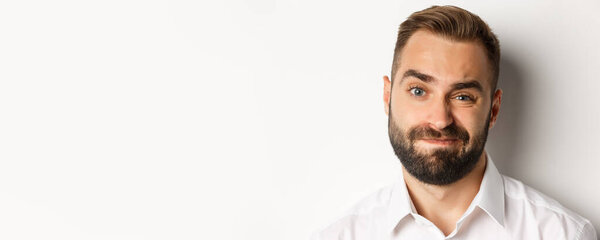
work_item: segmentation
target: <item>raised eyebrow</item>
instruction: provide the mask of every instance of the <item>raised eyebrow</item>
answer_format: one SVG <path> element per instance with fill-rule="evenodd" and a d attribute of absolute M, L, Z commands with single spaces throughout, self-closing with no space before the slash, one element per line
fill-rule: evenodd
<path fill-rule="evenodd" d="M 429 83 L 434 81 L 435 79 L 434 77 L 417 71 L 413 69 L 409 69 L 403 74 L 400 84 L 405 78 L 410 77 L 414 77 L 424 82 Z"/>
<path fill-rule="evenodd" d="M 455 90 L 466 89 L 471 88 L 475 89 L 480 92 L 483 92 L 483 89 L 481 85 L 478 81 L 474 80 L 466 82 L 461 82 L 453 84 L 452 89 Z"/>

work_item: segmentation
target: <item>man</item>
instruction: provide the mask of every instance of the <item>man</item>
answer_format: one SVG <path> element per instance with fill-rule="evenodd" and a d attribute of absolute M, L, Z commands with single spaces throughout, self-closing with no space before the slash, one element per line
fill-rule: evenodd
<path fill-rule="evenodd" d="M 484 149 L 488 131 L 495 124 L 501 105 L 502 90 L 496 88 L 499 72 L 500 49 L 497 38 L 479 17 L 461 8 L 450 6 L 436 6 L 414 13 L 400 25 L 393 62 L 391 79 L 384 75 L 384 109 L 389 118 L 389 137 L 394 150 L 402 164 L 402 174 L 398 182 L 369 196 L 332 224 L 313 235 L 313 239 L 350 239 L 354 240 L 403 239 L 574 239 L 596 240 L 596 231 L 589 221 L 563 207 L 557 202 L 514 179 L 501 175 Z"/>

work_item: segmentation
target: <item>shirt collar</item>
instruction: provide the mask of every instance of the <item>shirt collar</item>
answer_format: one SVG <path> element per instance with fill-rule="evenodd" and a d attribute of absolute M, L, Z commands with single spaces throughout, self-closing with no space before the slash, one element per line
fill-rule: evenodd
<path fill-rule="evenodd" d="M 483 210 L 499 224 L 504 227 L 504 186 L 501 174 L 499 173 L 490 156 L 486 152 L 486 167 L 479 191 L 465 213 L 465 215 L 469 214 L 476 205 Z M 400 171 L 399 177 L 394 186 L 390 197 L 389 208 L 386 221 L 386 229 L 392 232 L 400 221 L 409 214 L 417 214 L 416 210 L 409 195 L 403 176 L 402 171 Z"/>
<path fill-rule="evenodd" d="M 412 213 L 416 214 L 416 210 L 413 204 L 407 189 L 406 184 L 403 177 L 403 173 L 401 170 L 399 176 L 393 187 L 390 198 L 389 206 L 389 210 L 387 215 L 386 224 L 386 229 L 392 232 L 400 221 L 401 220 L 408 215 Z"/>
<path fill-rule="evenodd" d="M 503 179 L 488 153 L 486 154 L 487 160 L 486 168 L 482 182 L 480 186 L 480 189 L 473 202 L 472 205 L 478 206 L 494 219 L 499 225 L 504 226 L 504 186 Z"/>

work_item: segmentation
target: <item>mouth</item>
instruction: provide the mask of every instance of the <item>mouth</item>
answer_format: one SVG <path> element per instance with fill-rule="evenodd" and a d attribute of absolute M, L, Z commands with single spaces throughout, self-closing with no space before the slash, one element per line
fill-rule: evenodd
<path fill-rule="evenodd" d="M 419 140 L 429 144 L 444 146 L 447 146 L 455 144 L 459 142 L 459 140 L 457 139 L 445 138 L 447 139 L 421 139 Z"/>

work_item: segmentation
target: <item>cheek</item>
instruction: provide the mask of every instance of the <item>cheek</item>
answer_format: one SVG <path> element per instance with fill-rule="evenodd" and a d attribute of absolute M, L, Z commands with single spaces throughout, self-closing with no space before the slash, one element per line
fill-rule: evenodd
<path fill-rule="evenodd" d="M 419 124 L 426 119 L 427 113 L 427 107 L 420 103 L 413 101 L 411 101 L 410 96 L 402 95 L 397 92 L 392 96 L 391 107 L 391 113 L 396 123 L 402 124 L 402 126 L 414 126 Z"/>
<path fill-rule="evenodd" d="M 462 127 L 466 129 L 469 133 L 472 138 L 475 135 L 480 134 L 484 129 L 487 118 L 487 114 L 480 111 L 476 111 L 473 109 L 457 109 L 453 111 L 453 118 L 457 125 Z"/>
<path fill-rule="evenodd" d="M 415 107 L 400 101 L 394 101 L 391 106 L 391 114 L 395 123 L 399 126 L 405 129 L 418 125 L 419 121 L 423 119 L 423 116 L 420 116 L 419 109 L 415 108 Z"/>

